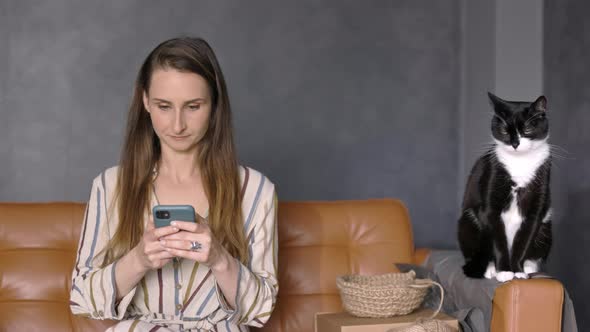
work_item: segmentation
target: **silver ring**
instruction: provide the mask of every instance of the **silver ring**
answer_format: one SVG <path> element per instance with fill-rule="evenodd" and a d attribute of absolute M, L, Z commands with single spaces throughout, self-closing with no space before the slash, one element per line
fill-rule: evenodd
<path fill-rule="evenodd" d="M 202 247 L 201 243 L 194 241 L 190 241 L 191 245 L 190 250 L 195 251 L 197 251 L 201 249 Z"/>

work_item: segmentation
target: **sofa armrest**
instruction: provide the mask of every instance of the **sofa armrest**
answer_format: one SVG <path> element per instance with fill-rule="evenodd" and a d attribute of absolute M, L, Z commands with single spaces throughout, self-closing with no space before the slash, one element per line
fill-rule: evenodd
<path fill-rule="evenodd" d="M 505 331 L 509 332 L 522 331 L 560 331 L 563 323 L 564 332 L 575 331 L 576 324 L 572 306 L 563 286 L 559 281 L 544 277 L 540 273 L 531 279 L 523 280 L 516 279 L 506 283 L 500 283 L 495 280 L 467 278 L 461 270 L 464 260 L 460 250 L 432 250 L 423 265 L 443 286 L 445 290 L 445 302 L 443 307 L 446 312 L 464 315 L 461 320 L 474 331 Z M 570 320 L 563 320 L 569 316 Z"/>
<path fill-rule="evenodd" d="M 424 263 L 430 254 L 432 250 L 428 248 L 416 248 L 414 253 L 413 262 L 414 264 L 421 265 Z"/>
<path fill-rule="evenodd" d="M 492 303 L 492 311 L 491 332 L 502 331 L 510 332 L 523 331 L 538 331 L 557 332 L 561 331 L 562 313 L 562 309 L 564 297 L 564 291 L 563 286 L 559 281 L 551 279 L 531 279 L 527 280 L 514 280 L 497 287 L 494 296 Z"/>

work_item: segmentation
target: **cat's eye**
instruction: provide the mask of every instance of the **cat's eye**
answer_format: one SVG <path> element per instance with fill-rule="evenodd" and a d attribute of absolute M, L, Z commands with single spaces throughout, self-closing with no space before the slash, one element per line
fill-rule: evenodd
<path fill-rule="evenodd" d="M 525 122 L 525 126 L 530 127 L 528 126 L 536 127 L 539 123 L 541 121 L 546 118 L 544 114 L 538 114 L 530 118 Z"/>
<path fill-rule="evenodd" d="M 508 134 L 507 128 L 503 126 L 502 125 L 499 129 L 499 132 L 504 135 Z"/>

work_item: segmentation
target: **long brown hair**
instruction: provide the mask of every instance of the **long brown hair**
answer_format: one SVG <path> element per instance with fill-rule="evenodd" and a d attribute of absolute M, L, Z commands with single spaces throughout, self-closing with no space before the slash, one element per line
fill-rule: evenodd
<path fill-rule="evenodd" d="M 117 229 L 105 248 L 103 266 L 106 266 L 124 255 L 138 244 L 144 231 L 144 213 L 149 212 L 149 199 L 152 193 L 153 169 L 157 164 L 161 155 L 160 142 L 153 129 L 150 117 L 144 106 L 142 98 L 149 90 L 152 73 L 157 69 L 171 69 L 198 74 L 207 81 L 211 93 L 212 105 L 211 114 L 206 134 L 198 144 L 198 160 L 205 192 L 209 202 L 209 225 L 215 238 L 227 249 L 230 254 L 245 263 L 247 259 L 247 245 L 243 231 L 243 222 L 241 208 L 240 181 L 237 160 L 233 138 L 230 103 L 224 78 L 213 50 L 204 39 L 184 37 L 167 40 L 156 47 L 148 56 L 141 67 L 135 85 L 133 98 L 128 114 L 125 140 L 122 151 L 118 174 L 113 207 L 118 209 L 119 221 Z"/>

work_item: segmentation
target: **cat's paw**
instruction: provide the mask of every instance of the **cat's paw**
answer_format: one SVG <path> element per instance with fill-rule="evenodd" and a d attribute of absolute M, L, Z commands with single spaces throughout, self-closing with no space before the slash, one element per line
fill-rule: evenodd
<path fill-rule="evenodd" d="M 528 279 L 528 274 L 523 272 L 519 272 L 514 274 L 514 277 L 518 279 Z"/>
<path fill-rule="evenodd" d="M 539 271 L 539 266 L 537 262 L 532 260 L 525 260 L 525 261 L 523 265 L 523 269 L 526 274 L 530 274 L 535 273 Z"/>
<path fill-rule="evenodd" d="M 514 277 L 514 272 L 508 271 L 501 271 L 497 273 L 496 278 L 499 282 L 504 282 L 512 280 Z"/>
<path fill-rule="evenodd" d="M 497 272 L 496 268 L 493 262 L 489 263 L 485 273 L 484 272 L 484 277 L 488 279 L 491 279 L 497 276 Z"/>

